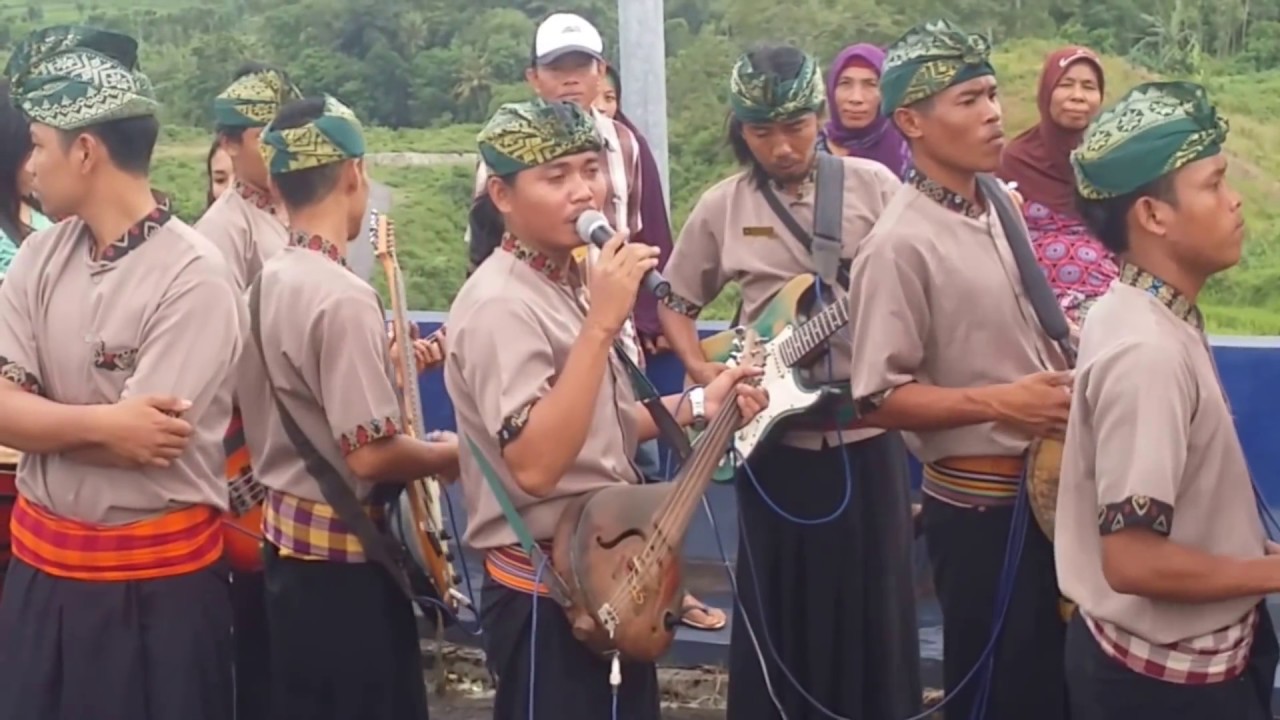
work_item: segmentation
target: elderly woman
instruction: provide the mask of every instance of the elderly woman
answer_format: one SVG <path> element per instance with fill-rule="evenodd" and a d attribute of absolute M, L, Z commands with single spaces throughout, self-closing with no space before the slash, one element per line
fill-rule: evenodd
<path fill-rule="evenodd" d="M 1022 210 L 1036 254 L 1065 313 L 1073 324 L 1080 325 L 1093 301 L 1106 291 L 1119 272 L 1113 255 L 1090 233 L 1075 210 L 1073 196 L 1074 178 L 1068 156 L 1080 143 L 1085 130 L 1101 108 L 1105 75 L 1098 56 L 1084 47 L 1066 47 L 1050 54 L 1043 65 L 1038 94 L 1040 121 L 1006 146 L 999 175 L 1007 182 L 1015 182 L 1024 201 Z"/>

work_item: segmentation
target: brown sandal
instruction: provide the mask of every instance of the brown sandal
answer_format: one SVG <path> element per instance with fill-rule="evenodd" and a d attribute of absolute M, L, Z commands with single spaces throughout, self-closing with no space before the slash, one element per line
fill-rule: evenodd
<path fill-rule="evenodd" d="M 683 605 L 683 615 L 681 619 L 681 623 L 693 629 L 704 631 L 712 631 L 719 630 L 725 627 L 727 623 L 727 616 L 722 609 L 712 608 L 692 598 L 688 598 Z M 690 615 L 695 612 L 700 612 L 710 620 L 700 623 L 691 619 Z"/>

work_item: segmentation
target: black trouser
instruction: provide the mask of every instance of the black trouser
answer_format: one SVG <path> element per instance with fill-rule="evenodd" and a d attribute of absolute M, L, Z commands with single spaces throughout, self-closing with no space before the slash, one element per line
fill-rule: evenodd
<path fill-rule="evenodd" d="M 15 558 L 11 562 L 0 607 L 0 720 L 228 720 L 233 714 L 231 619 L 227 572 L 222 564 L 176 577 L 134 581 L 92 582 L 54 577 Z"/>
<path fill-rule="evenodd" d="M 1264 605 L 1260 609 L 1261 614 L 1248 667 L 1241 676 L 1228 681 L 1207 685 L 1183 685 L 1154 679 L 1132 671 L 1116 660 L 1106 655 L 1078 613 L 1073 618 L 1068 629 L 1066 649 L 1066 673 L 1073 719 L 1082 720 L 1272 720 L 1272 689 L 1277 663 L 1277 644 L 1270 616 Z"/>
<path fill-rule="evenodd" d="M 590 650 L 573 636 L 564 610 L 554 600 L 532 596 L 496 583 L 486 572 L 482 593 L 481 623 L 487 664 L 497 683 L 493 719 L 501 720 L 610 720 L 613 716 L 612 687 L 609 682 L 610 662 Z M 617 702 L 617 720 L 660 720 L 659 691 L 654 663 L 623 663 Z M 536 638 L 532 635 L 534 602 L 537 606 Z M 532 715 L 530 711 L 530 680 L 534 686 Z"/>
<path fill-rule="evenodd" d="M 264 576 L 263 572 L 247 573 L 232 572 L 230 589 L 233 609 L 236 720 L 270 720 L 269 692 L 270 686 L 270 648 L 265 600 Z"/>
<path fill-rule="evenodd" d="M 269 542 L 264 549 L 267 611 L 270 628 L 270 643 L 272 720 L 425 720 L 428 716 L 426 693 L 418 634 L 412 605 L 384 569 L 371 563 L 343 563 L 282 558 Z"/>
<path fill-rule="evenodd" d="M 858 720 L 904 720 L 920 712 L 921 698 L 918 628 L 912 574 L 912 537 L 905 448 L 898 433 L 887 433 L 858 443 L 815 450 L 778 445 L 761 452 L 735 480 L 741 521 L 737 559 L 738 612 L 731 632 L 730 671 L 727 717 L 731 720 L 770 720 L 780 718 L 774 699 L 789 720 L 824 720 L 832 714 Z"/>
<path fill-rule="evenodd" d="M 1011 506 L 978 509 L 957 507 L 927 495 L 923 499 L 922 521 L 944 625 L 944 678 L 947 696 L 945 713 L 948 720 L 1060 720 L 1067 717 L 1063 662 L 1065 624 L 1061 615 L 1052 544 L 1037 527 L 1027 509 L 1025 538 L 1013 585 L 1013 592 L 996 646 L 984 714 L 975 715 L 974 706 L 985 680 L 982 668 L 958 691 L 961 682 L 971 673 L 991 641 L 998 587 L 1015 508 Z"/>

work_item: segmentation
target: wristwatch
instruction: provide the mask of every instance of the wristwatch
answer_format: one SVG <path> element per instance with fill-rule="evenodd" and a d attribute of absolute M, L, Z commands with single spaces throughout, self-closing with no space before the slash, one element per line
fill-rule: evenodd
<path fill-rule="evenodd" d="M 690 403 L 693 418 L 691 426 L 695 431 L 700 431 L 704 430 L 707 424 L 705 397 L 705 389 L 701 386 L 697 386 L 689 390 L 688 396 Z"/>

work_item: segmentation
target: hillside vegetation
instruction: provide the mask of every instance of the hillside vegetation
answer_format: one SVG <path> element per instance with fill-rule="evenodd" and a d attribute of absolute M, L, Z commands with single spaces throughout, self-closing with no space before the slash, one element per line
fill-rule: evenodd
<path fill-rule="evenodd" d="M 734 169 L 724 146 L 725 80 L 732 59 L 744 48 L 768 39 L 796 42 L 827 60 L 843 45 L 858 41 L 887 42 L 920 18 L 942 15 L 994 35 L 1008 133 L 1013 134 L 1035 122 L 1035 85 L 1044 53 L 1066 42 L 1083 42 L 1104 53 L 1110 99 L 1138 82 L 1158 77 L 1188 77 L 1206 84 L 1231 124 L 1232 179 L 1244 193 L 1251 236 L 1242 265 L 1214 282 L 1203 297 L 1215 332 L 1280 335 L 1280 131 L 1273 121 L 1280 107 L 1280 59 L 1280 0 L 1023 0 L 1012 4 L 986 0 L 896 0 L 892 3 L 869 0 L 665 0 L 673 220 L 678 228 L 702 190 Z M 156 185 L 175 194 L 184 216 L 200 212 L 211 99 L 245 58 L 285 65 L 306 93 L 330 92 L 352 105 L 369 124 L 373 152 L 473 153 L 477 126 L 500 102 L 529 96 L 521 79 L 537 19 L 554 10 L 580 11 L 602 28 L 608 49 L 617 49 L 616 0 L 216 0 L 198 3 L 187 0 L 10 0 L 0 6 L 0 52 L 34 25 L 80 20 L 129 32 L 142 40 L 144 65 L 165 105 L 166 135 L 156 162 Z M 461 282 L 465 266 L 462 240 L 471 168 L 457 164 L 414 168 L 374 166 L 372 175 L 391 186 L 411 304 L 420 309 L 444 309 Z M 726 316 L 734 298 L 728 296 L 711 309 L 712 316 Z"/>

